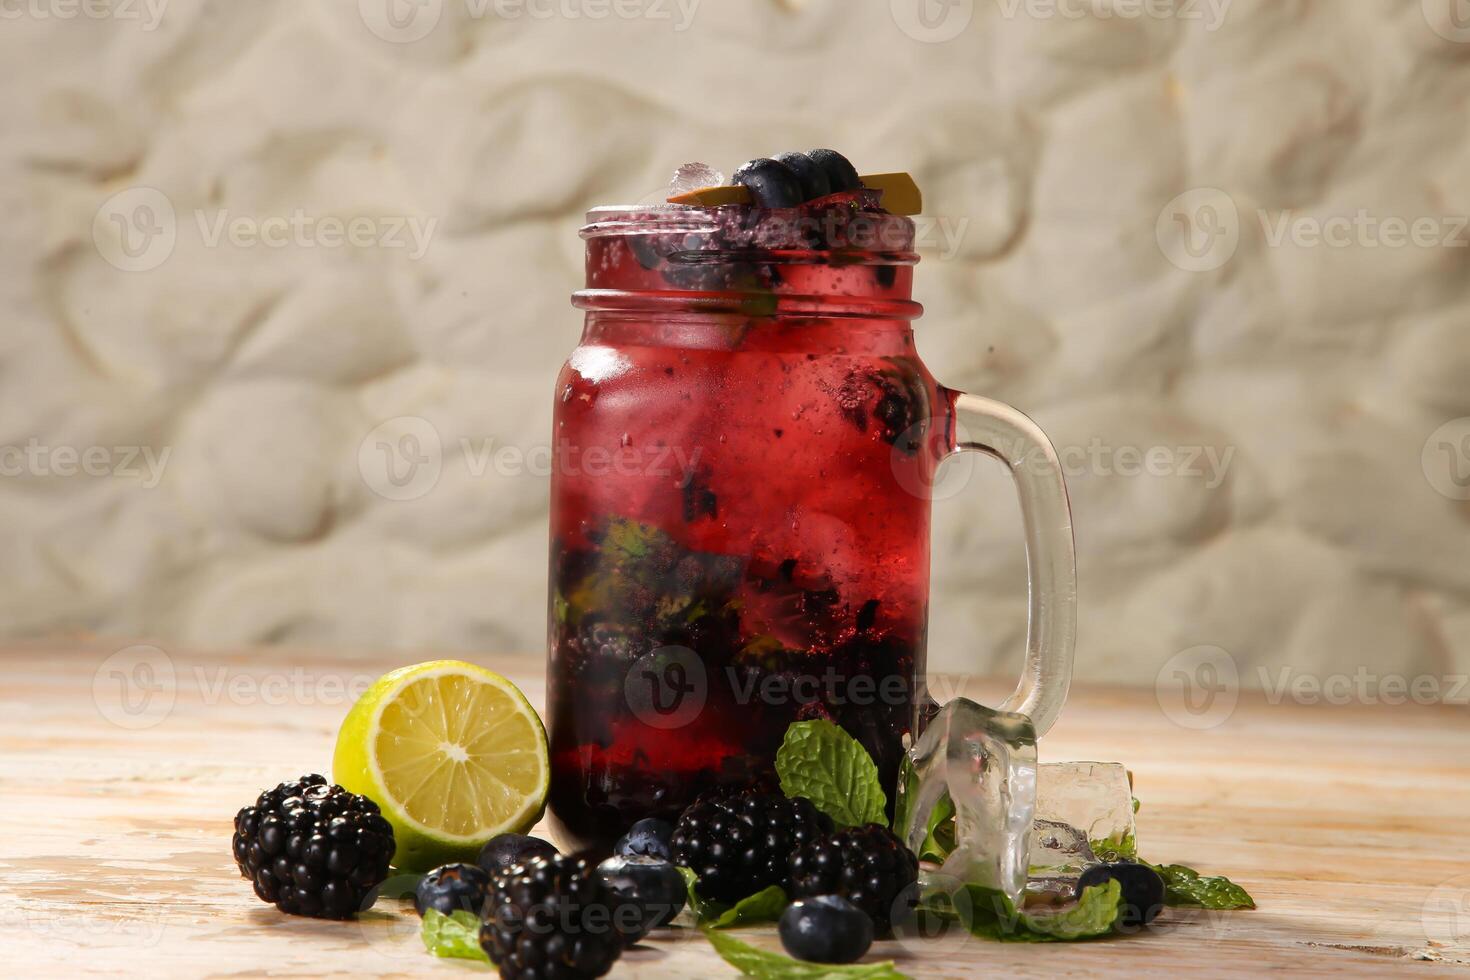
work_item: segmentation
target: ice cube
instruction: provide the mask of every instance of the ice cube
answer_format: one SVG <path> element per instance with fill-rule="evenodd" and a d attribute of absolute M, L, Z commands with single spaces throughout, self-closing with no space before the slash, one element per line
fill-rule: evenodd
<path fill-rule="evenodd" d="M 1118 763 L 1071 762 L 1045 764 L 1038 767 L 1036 805 L 1027 899 L 1030 904 L 1065 902 L 1075 897 L 1076 878 L 1089 866 L 1103 861 L 1136 857 L 1131 783 L 1126 769 Z"/>
<path fill-rule="evenodd" d="M 993 710 L 964 698 L 955 698 L 937 713 L 908 752 L 905 778 L 901 781 L 898 805 L 900 835 L 915 853 L 922 853 L 936 806 L 941 806 L 947 794 L 956 818 L 954 847 L 933 880 L 958 881 L 1000 890 L 1013 902 L 1019 902 L 1026 885 L 1036 796 L 1036 734 L 1030 719 L 1024 715 Z"/>
<path fill-rule="evenodd" d="M 1026 905 L 1048 905 L 1065 904 L 1076 898 L 1076 884 L 1080 874 L 1089 866 L 1099 862 L 1084 832 L 1066 823 L 1037 817 L 1034 823 L 1026 899 Z"/>
<path fill-rule="evenodd" d="M 1069 873 L 1074 876 L 1098 860 L 1085 833 L 1073 826 L 1063 822 L 1037 818 L 1034 823 L 1030 858 L 1031 874 L 1035 876 L 1042 873 Z"/>
<path fill-rule="evenodd" d="M 1069 825 L 1082 833 L 1100 857 L 1119 856 L 1129 858 L 1137 856 L 1131 780 L 1125 767 L 1118 763 L 1082 762 L 1065 762 L 1040 765 L 1037 779 L 1036 819 Z"/>
<path fill-rule="evenodd" d="M 726 182 L 724 174 L 702 162 L 689 162 L 678 167 L 671 178 L 668 197 L 673 197 L 705 187 L 720 186 Z"/>

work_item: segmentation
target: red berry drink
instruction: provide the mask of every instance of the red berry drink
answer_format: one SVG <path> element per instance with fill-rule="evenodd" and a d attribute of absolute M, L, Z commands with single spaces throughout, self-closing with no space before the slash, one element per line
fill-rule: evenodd
<path fill-rule="evenodd" d="M 877 195 L 859 189 L 790 209 L 662 207 L 595 210 L 585 230 L 587 287 L 575 299 L 586 314 L 584 334 L 557 381 L 551 514 L 551 590 L 548 713 L 552 759 L 551 813 L 568 846 L 601 852 L 642 816 L 673 818 L 703 790 L 768 778 L 786 729 L 795 720 L 828 718 L 855 736 L 877 760 L 890 800 L 923 669 L 928 590 L 930 485 L 937 463 L 949 449 L 944 392 L 916 357 L 911 322 L 921 310 L 910 298 L 913 226 L 907 218 L 882 212 Z"/>

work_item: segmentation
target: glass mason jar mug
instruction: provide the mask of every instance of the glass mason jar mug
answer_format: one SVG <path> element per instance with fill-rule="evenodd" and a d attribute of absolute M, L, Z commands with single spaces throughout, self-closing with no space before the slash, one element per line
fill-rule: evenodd
<path fill-rule="evenodd" d="M 890 803 L 905 743 L 931 704 L 924 681 L 929 582 L 930 495 L 938 465 L 956 451 L 979 450 L 1008 462 L 1020 489 L 1030 577 L 1030 618 L 1024 675 L 1005 708 L 1030 714 L 1040 735 L 1057 717 L 1069 683 L 1075 619 L 1075 573 L 1069 510 L 1061 470 L 1047 438 L 1026 418 L 1003 404 L 942 388 L 916 356 L 911 323 L 922 310 L 911 298 L 913 222 L 878 210 L 863 191 L 840 204 L 787 211 L 663 206 L 595 209 L 585 229 L 587 287 L 574 300 L 586 312 L 583 336 L 557 379 L 551 497 L 551 595 L 547 706 L 552 768 L 550 815 L 566 846 L 603 853 L 637 818 L 674 818 L 701 791 L 765 780 L 791 721 L 830 718 L 860 741 L 877 762 Z"/>

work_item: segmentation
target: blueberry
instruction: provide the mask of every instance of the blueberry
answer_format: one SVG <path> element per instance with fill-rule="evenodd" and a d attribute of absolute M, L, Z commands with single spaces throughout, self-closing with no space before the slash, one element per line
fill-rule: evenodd
<path fill-rule="evenodd" d="M 827 895 L 796 900 L 788 906 L 779 920 L 778 930 L 783 946 L 790 955 L 802 960 L 823 963 L 851 963 L 861 958 L 871 946 L 874 936 L 874 926 L 869 916 L 847 899 L 839 896 Z"/>
<path fill-rule="evenodd" d="M 1082 873 L 1077 882 L 1078 896 L 1088 887 L 1103 884 L 1110 880 L 1117 880 L 1121 887 L 1124 906 L 1123 925 L 1136 927 L 1150 923 L 1161 912 L 1165 899 L 1165 886 L 1160 874 L 1145 865 L 1129 862 L 1092 865 Z"/>
<path fill-rule="evenodd" d="M 548 842 L 539 838 L 524 835 L 507 833 L 493 838 L 484 845 L 479 855 L 477 862 L 480 868 L 492 873 L 537 857 L 551 857 L 558 854 L 556 848 Z"/>
<path fill-rule="evenodd" d="M 421 879 L 415 889 L 414 900 L 415 909 L 421 917 L 431 908 L 447 915 L 460 910 L 468 911 L 478 917 L 487 898 L 491 882 L 490 874 L 478 866 L 458 863 L 443 866 L 430 872 Z"/>
<path fill-rule="evenodd" d="M 656 818 L 646 818 L 636 822 L 624 836 L 614 845 L 614 856 L 649 856 L 668 861 L 672 859 L 670 843 L 674 828 L 669 822 Z"/>
<path fill-rule="evenodd" d="M 808 201 L 828 195 L 831 191 L 830 180 L 825 170 L 805 154 L 792 151 L 777 155 L 774 159 L 790 168 L 796 175 L 800 183 L 804 200 Z"/>
<path fill-rule="evenodd" d="M 731 177 L 732 183 L 747 187 L 756 206 L 764 208 L 785 208 L 796 207 L 804 200 L 801 182 L 797 174 L 786 164 L 767 158 L 758 158 L 741 165 Z"/>
<path fill-rule="evenodd" d="M 630 929 L 621 920 L 616 923 L 630 943 L 642 938 L 653 928 L 666 925 L 684 908 L 687 900 L 687 886 L 682 874 L 669 862 L 653 856 L 613 856 L 597 866 L 597 874 L 602 883 L 620 902 L 614 914 L 621 917 L 623 907 L 636 909 L 636 927 Z"/>
<path fill-rule="evenodd" d="M 807 152 L 806 156 L 826 173 L 832 193 L 854 190 L 862 186 L 858 173 L 849 160 L 841 154 L 829 149 L 815 149 Z"/>

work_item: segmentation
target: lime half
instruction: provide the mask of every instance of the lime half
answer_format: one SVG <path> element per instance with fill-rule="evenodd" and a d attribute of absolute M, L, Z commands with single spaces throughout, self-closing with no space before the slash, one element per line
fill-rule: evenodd
<path fill-rule="evenodd" d="M 500 833 L 529 831 L 543 813 L 549 782 L 547 739 L 540 718 L 521 692 L 503 676 L 469 663 L 443 660 L 396 669 L 375 682 L 349 712 L 340 729 L 334 756 L 334 780 L 347 789 L 375 800 L 394 827 L 397 846 L 393 864 L 404 871 L 426 871 L 451 861 L 474 861 L 483 843 Z"/>

